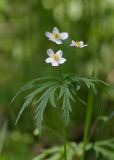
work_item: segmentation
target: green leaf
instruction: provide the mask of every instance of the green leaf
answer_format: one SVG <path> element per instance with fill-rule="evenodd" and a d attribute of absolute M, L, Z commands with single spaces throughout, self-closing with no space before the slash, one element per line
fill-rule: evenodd
<path fill-rule="evenodd" d="M 46 83 L 41 83 L 40 86 L 42 87 L 40 87 L 25 97 L 28 98 L 32 96 L 36 96 L 35 95 L 41 92 L 45 89 L 54 84 L 53 82 L 44 82 Z"/>
<path fill-rule="evenodd" d="M 43 114 L 45 109 L 47 105 L 47 103 L 50 97 L 51 92 L 54 92 L 56 90 L 57 86 L 55 85 L 56 86 L 52 86 L 49 88 L 47 90 L 36 102 L 35 104 L 38 104 L 35 113 L 36 111 L 36 117 L 35 115 L 36 123 L 36 124 L 40 131 L 41 133 L 41 127 L 43 119 Z"/>
<path fill-rule="evenodd" d="M 87 103 L 82 99 L 78 96 L 76 95 L 77 100 L 83 104 L 83 105 L 87 106 Z"/>
<path fill-rule="evenodd" d="M 81 87 L 81 82 L 78 80 L 76 84 L 76 90 L 79 91 Z"/>
<path fill-rule="evenodd" d="M 22 92 L 32 88 L 36 86 L 36 84 L 33 84 L 38 81 L 39 82 L 40 82 L 41 85 L 41 82 L 39 81 L 48 81 L 51 79 L 56 79 L 53 77 L 44 77 L 42 78 L 37 78 L 27 83 L 23 86 L 20 88 L 20 89 L 16 94 L 11 101 L 11 103 L 14 102 L 14 101 L 18 95 Z"/>
<path fill-rule="evenodd" d="M 102 155 L 104 157 L 106 157 L 110 159 L 114 159 L 114 138 L 110 139 L 108 139 L 103 141 L 95 142 L 94 146 L 94 150 L 98 155 L 98 153 Z"/>
<path fill-rule="evenodd" d="M 37 93 L 38 94 L 39 93 L 51 85 L 52 85 L 52 82 L 46 82 L 45 85 L 43 84 L 45 86 L 42 86 L 37 89 L 25 97 L 26 100 L 25 101 L 20 111 L 19 112 L 18 116 L 16 120 L 15 125 L 17 124 L 22 114 L 26 108 L 27 107 L 31 104 L 33 100 Z"/>
<path fill-rule="evenodd" d="M 38 128 L 40 133 L 41 133 L 41 129 L 43 118 L 43 114 L 45 109 L 47 105 L 48 99 L 48 97 L 46 97 L 46 98 L 42 100 L 38 106 L 38 107 L 35 118 L 36 120 L 36 125 Z"/>
<path fill-rule="evenodd" d="M 15 124 L 16 126 L 22 114 L 26 107 L 28 107 L 31 103 L 34 97 L 32 96 L 27 99 L 25 101 L 21 109 L 20 110 L 16 120 Z"/>
<path fill-rule="evenodd" d="M 75 100 L 72 95 L 70 91 L 69 92 L 69 88 L 67 86 L 65 87 L 64 88 L 64 89 L 67 95 L 71 100 L 75 101 Z"/>
<path fill-rule="evenodd" d="M 53 107 L 56 107 L 55 99 L 54 94 L 56 90 L 58 87 L 57 87 L 51 91 L 49 98 L 50 102 Z"/>
<path fill-rule="evenodd" d="M 60 88 L 60 93 L 58 97 L 58 101 L 64 94 L 64 85 L 61 85 Z"/>
<path fill-rule="evenodd" d="M 21 92 L 25 91 L 34 87 L 33 82 L 36 80 L 29 82 L 22 87 L 21 88 L 16 94 L 11 101 L 12 104 L 16 98 Z"/>
<path fill-rule="evenodd" d="M 68 89 L 64 84 L 64 90 L 63 103 L 62 109 L 63 111 L 63 115 L 66 127 L 67 125 L 68 127 L 68 124 L 70 120 L 70 116 L 69 115 L 72 110 L 70 102 L 70 99 L 68 90 L 66 89 Z"/>
<path fill-rule="evenodd" d="M 7 121 L 6 121 L 2 124 L 2 128 L 0 128 L 0 157 L 2 152 L 2 151 L 5 139 L 7 127 Z"/>

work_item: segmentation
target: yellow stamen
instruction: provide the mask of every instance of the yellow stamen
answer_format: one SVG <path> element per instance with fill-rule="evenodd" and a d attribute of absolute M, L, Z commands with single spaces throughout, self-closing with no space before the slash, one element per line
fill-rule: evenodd
<path fill-rule="evenodd" d="M 52 57 L 56 62 L 59 58 L 59 57 L 55 52 L 52 56 Z"/>
<path fill-rule="evenodd" d="M 76 41 L 76 46 L 79 47 L 80 47 L 80 41 Z"/>
<path fill-rule="evenodd" d="M 60 33 L 54 32 L 52 34 L 53 38 L 58 39 L 60 39 Z"/>

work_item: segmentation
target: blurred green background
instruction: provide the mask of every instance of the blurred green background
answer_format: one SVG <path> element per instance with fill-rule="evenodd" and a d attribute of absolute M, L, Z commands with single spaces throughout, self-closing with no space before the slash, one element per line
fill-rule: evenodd
<path fill-rule="evenodd" d="M 114 0 L 23 0 L 0 0 L 0 135 L 1 133 L 0 142 L 0 152 L 1 156 L 0 160 L 30 160 L 41 151 L 43 147 L 49 147 L 62 142 L 54 131 L 60 132 L 59 117 L 54 109 L 48 108 L 46 111 L 45 120 L 45 124 L 47 127 L 40 138 L 34 136 L 33 132 L 35 128 L 33 109 L 29 108 L 24 113 L 20 121 L 17 126 L 14 125 L 19 110 L 23 102 L 23 95 L 19 96 L 15 103 L 9 104 L 12 98 L 21 86 L 30 80 L 42 76 L 59 75 L 58 69 L 53 67 L 49 64 L 44 63 L 47 56 L 47 49 L 51 48 L 55 50 L 62 49 L 64 52 L 64 56 L 68 61 L 60 67 L 63 73 L 74 73 L 83 76 L 91 76 L 93 69 L 95 69 L 95 76 L 112 84 L 114 84 Z M 84 125 L 85 107 L 78 102 L 73 107 L 73 111 L 71 115 L 71 122 L 69 130 L 69 140 L 77 141 L 78 142 L 82 140 L 83 130 Z M 106 92 L 100 92 L 101 101 L 101 105 L 100 107 L 96 101 L 94 108 L 93 122 L 99 116 L 108 116 L 113 113 L 114 93 L 112 90 L 108 92 L 109 96 L 107 96 Z M 93 137 L 93 140 L 100 140 L 104 138 L 110 138 L 114 136 L 114 119 L 113 117 L 105 124 L 100 123 Z M 68 32 L 70 36 L 63 44 L 58 46 L 45 37 L 45 31 L 51 31 L 55 25 L 62 31 Z M 69 46 L 72 39 L 77 40 L 82 40 L 89 45 L 88 47 L 81 49 L 74 48 Z M 82 93 L 79 94 L 86 100 L 87 91 L 83 89 Z"/>

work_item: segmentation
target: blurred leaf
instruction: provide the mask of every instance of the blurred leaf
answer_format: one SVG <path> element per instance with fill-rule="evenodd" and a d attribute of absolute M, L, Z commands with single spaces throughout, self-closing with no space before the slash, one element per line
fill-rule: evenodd
<path fill-rule="evenodd" d="M 7 122 L 5 121 L 1 129 L 0 130 L 0 155 L 1 155 L 4 143 L 6 136 L 7 126 Z"/>

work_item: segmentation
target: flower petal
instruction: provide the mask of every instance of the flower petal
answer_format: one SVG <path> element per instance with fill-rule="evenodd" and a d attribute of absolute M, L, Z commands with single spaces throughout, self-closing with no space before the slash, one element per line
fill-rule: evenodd
<path fill-rule="evenodd" d="M 48 48 L 47 53 L 50 58 L 54 53 L 55 52 L 51 49 L 49 49 Z"/>
<path fill-rule="evenodd" d="M 59 29 L 56 27 L 54 27 L 53 32 L 59 32 Z"/>
<path fill-rule="evenodd" d="M 48 58 L 44 61 L 47 63 L 52 63 L 53 59 L 49 57 L 50 58 Z"/>
<path fill-rule="evenodd" d="M 55 61 L 53 61 L 52 64 L 52 66 L 59 66 L 59 63 Z"/>
<path fill-rule="evenodd" d="M 84 42 L 82 41 L 80 41 L 80 46 L 83 46 L 84 44 Z"/>
<path fill-rule="evenodd" d="M 86 44 L 81 46 L 79 47 L 81 48 L 86 47 L 88 45 Z"/>
<path fill-rule="evenodd" d="M 68 34 L 67 32 L 62 32 L 61 35 L 61 39 L 63 40 L 67 39 L 69 35 Z"/>
<path fill-rule="evenodd" d="M 73 39 L 70 45 L 71 46 L 76 46 L 76 43 Z"/>
<path fill-rule="evenodd" d="M 66 60 L 65 58 L 60 58 L 59 62 L 58 60 L 59 64 L 63 64 Z"/>
<path fill-rule="evenodd" d="M 49 38 L 52 36 L 52 33 L 48 32 L 47 33 L 46 31 L 45 36 Z"/>
<path fill-rule="evenodd" d="M 49 40 L 55 42 L 57 44 L 62 44 L 62 41 L 59 39 L 55 39 L 52 37 L 51 36 Z"/>
<path fill-rule="evenodd" d="M 63 51 L 61 50 L 57 51 L 56 54 L 60 57 L 62 57 Z"/>
<path fill-rule="evenodd" d="M 55 39 L 54 42 L 58 44 L 62 44 L 62 41 L 58 39 Z"/>

